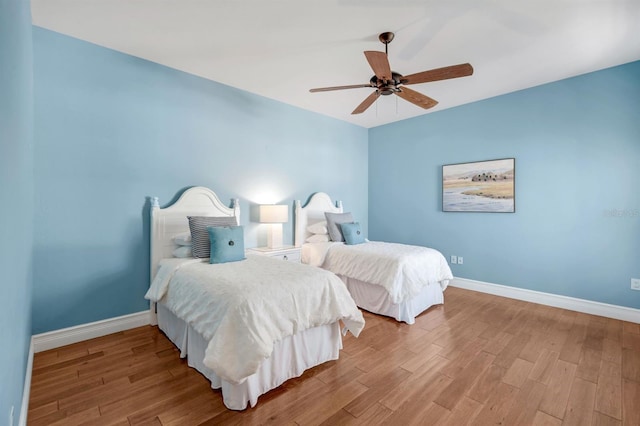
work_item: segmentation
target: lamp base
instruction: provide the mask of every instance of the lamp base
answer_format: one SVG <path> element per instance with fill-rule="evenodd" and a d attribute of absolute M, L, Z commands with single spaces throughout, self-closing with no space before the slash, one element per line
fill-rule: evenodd
<path fill-rule="evenodd" d="M 281 248 L 283 247 L 283 231 L 282 224 L 278 223 L 274 224 L 270 224 L 270 228 L 268 234 L 267 247 L 272 249 Z"/>

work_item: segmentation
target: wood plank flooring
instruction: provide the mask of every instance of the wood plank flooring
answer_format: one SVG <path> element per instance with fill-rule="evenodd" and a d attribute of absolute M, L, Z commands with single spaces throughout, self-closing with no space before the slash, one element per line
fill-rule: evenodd
<path fill-rule="evenodd" d="M 217 425 L 228 424 L 327 425 L 549 425 L 640 425 L 640 329 L 639 325 L 449 287 L 445 294 L 446 304 L 423 313 L 412 326 L 365 312 L 366 326 L 359 339 L 346 335 L 340 359 L 314 368 L 260 398 L 256 407 L 239 413 L 225 409 L 219 391 L 210 389 L 209 382 L 179 359 L 178 351 L 156 327 L 143 327 L 36 354 L 34 359 L 28 425 Z"/>

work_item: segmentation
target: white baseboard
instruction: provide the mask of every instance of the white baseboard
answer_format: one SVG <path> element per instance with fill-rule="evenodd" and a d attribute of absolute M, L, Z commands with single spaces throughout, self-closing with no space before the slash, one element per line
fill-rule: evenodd
<path fill-rule="evenodd" d="M 146 310 L 141 312 L 95 322 L 72 327 L 35 335 L 32 338 L 35 353 L 71 344 L 90 339 L 146 325 L 150 324 L 150 312 Z"/>
<path fill-rule="evenodd" d="M 34 341 L 31 337 L 24 382 L 23 389 L 23 395 L 19 420 L 18 426 L 26 426 L 27 424 L 28 404 L 29 406 L 30 391 L 32 372 L 34 353 Z"/>
<path fill-rule="evenodd" d="M 496 284 L 479 281 L 463 278 L 454 278 L 450 283 L 451 286 L 509 298 L 551 306 L 584 313 L 616 319 L 636 323 L 640 323 L 640 309 L 626 307 L 581 299 L 548 293 Z"/>

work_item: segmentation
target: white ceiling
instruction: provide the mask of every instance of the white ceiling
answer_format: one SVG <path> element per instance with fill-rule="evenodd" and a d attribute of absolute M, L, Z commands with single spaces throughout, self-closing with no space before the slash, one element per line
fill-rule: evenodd
<path fill-rule="evenodd" d="M 33 24 L 302 108 L 366 127 L 373 127 L 640 59 L 640 0 L 332 0 L 31 0 Z M 373 74 L 363 54 L 365 50 L 385 50 L 377 35 L 385 31 L 396 32 L 395 40 L 389 45 L 389 59 L 393 70 L 406 75 L 429 69 L 468 62 L 476 69 L 473 76 L 438 82 L 419 84 L 410 87 L 439 101 L 435 108 L 424 110 L 395 96 L 383 96 L 362 115 L 351 115 L 351 111 L 373 90 L 366 88 L 309 94 L 309 88 L 367 83 Z"/>

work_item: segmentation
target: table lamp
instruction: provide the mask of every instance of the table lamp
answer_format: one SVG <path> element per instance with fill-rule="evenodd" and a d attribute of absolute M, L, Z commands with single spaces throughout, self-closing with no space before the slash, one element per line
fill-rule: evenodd
<path fill-rule="evenodd" d="M 259 217 L 258 221 L 261 223 L 269 224 L 270 228 L 268 234 L 268 240 L 267 244 L 268 248 L 281 248 L 283 245 L 283 232 L 282 223 L 288 222 L 288 213 L 289 207 L 286 205 L 259 205 Z"/>

